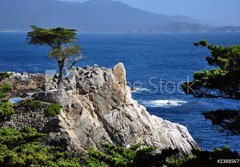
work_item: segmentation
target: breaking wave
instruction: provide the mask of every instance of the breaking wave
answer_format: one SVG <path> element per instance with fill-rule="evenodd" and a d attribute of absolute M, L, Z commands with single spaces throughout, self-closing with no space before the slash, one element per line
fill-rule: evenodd
<path fill-rule="evenodd" d="M 142 104 L 148 107 L 161 107 L 166 108 L 175 107 L 182 106 L 182 105 L 187 103 L 187 101 L 177 100 L 152 100 L 148 101 L 143 101 Z"/>
<path fill-rule="evenodd" d="M 147 88 L 134 88 L 133 87 L 132 92 L 151 92 L 151 90 Z"/>

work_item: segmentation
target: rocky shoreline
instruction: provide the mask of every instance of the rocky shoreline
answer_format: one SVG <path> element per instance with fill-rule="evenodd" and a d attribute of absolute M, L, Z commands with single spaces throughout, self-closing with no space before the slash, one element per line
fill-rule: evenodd
<path fill-rule="evenodd" d="M 189 155 L 193 150 L 200 149 L 198 145 L 190 135 L 186 127 L 151 115 L 147 112 L 145 107 L 138 104 L 131 96 L 131 91 L 126 82 L 126 72 L 123 64 L 119 63 L 112 68 L 114 69 L 101 68 L 96 65 L 92 67 L 88 66 L 84 68 L 76 67 L 72 68 L 58 88 L 57 84 L 57 80 L 54 76 L 50 81 L 46 82 L 44 74 L 13 73 L 13 75 L 1 81 L 1 83 L 11 83 L 13 87 L 11 92 L 6 97 L 13 98 L 19 97 L 23 98 L 23 102 L 15 106 L 15 113 L 10 120 L 1 122 L 0 126 L 8 126 L 18 128 L 25 125 L 33 127 L 48 134 L 46 142 L 51 145 L 60 146 L 76 155 L 85 153 L 87 148 L 92 147 L 98 148 L 102 142 L 106 142 L 120 146 L 128 147 L 138 143 L 148 146 L 156 146 L 159 150 L 171 148 L 180 150 L 182 155 Z M 59 103 L 62 107 L 60 114 L 54 117 L 48 117 L 44 116 L 44 108 L 52 103 Z M 41 101 L 42 107 L 34 111 L 26 112 L 24 107 L 21 104 L 29 100 L 36 100 Z"/>

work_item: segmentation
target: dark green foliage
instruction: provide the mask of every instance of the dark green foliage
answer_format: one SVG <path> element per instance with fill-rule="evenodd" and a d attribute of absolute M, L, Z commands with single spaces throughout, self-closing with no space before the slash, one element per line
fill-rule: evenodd
<path fill-rule="evenodd" d="M 48 57 L 57 61 L 59 69 L 59 78 L 58 76 L 59 82 L 58 82 L 59 84 L 62 79 L 63 71 L 64 66 L 67 61 L 69 62 L 72 58 L 73 60 L 72 65 L 74 65 L 76 61 L 82 59 L 82 58 L 83 57 L 79 56 L 81 49 L 77 44 L 74 44 L 75 40 L 76 40 L 75 35 L 76 37 L 76 30 L 74 29 L 67 29 L 59 27 L 58 28 L 46 29 L 35 26 L 32 26 L 32 31 L 28 33 L 28 42 L 29 44 L 42 45 L 47 45 L 51 47 L 51 51 L 49 52 Z"/>
<path fill-rule="evenodd" d="M 76 34 L 76 30 L 72 29 L 67 29 L 59 27 L 58 28 L 46 29 L 38 27 L 33 25 L 32 27 L 32 31 L 30 32 L 28 32 L 28 40 L 29 44 L 42 45 L 49 45 L 53 48 L 58 48 L 60 44 L 61 45 L 66 44 L 73 42 L 76 38 L 75 39 Z"/>
<path fill-rule="evenodd" d="M 12 104 L 11 104 L 7 102 L 0 102 L 0 121 L 3 120 L 8 120 L 10 119 L 12 114 L 14 114 L 14 110 Z"/>
<path fill-rule="evenodd" d="M 221 132 L 227 131 L 227 133 L 234 134 L 240 134 L 240 111 L 228 110 L 219 110 L 215 111 L 211 111 L 203 113 L 206 119 L 210 119 L 211 120 L 213 125 L 218 125 L 219 127 L 218 131 L 219 130 Z"/>
<path fill-rule="evenodd" d="M 110 144 L 103 144 L 102 147 L 101 151 L 98 151 L 94 149 L 89 149 L 88 152 L 88 156 L 90 157 L 85 158 L 85 165 L 90 166 L 94 166 L 95 163 L 97 167 L 98 166 L 120 167 L 139 167 L 143 166 L 146 167 L 161 166 L 166 162 L 166 158 L 174 155 L 179 152 L 176 150 L 169 149 L 165 150 L 163 150 L 161 154 L 153 152 L 157 149 L 154 147 L 144 147 L 140 145 L 135 145 L 129 148 L 122 147 L 118 147 Z"/>
<path fill-rule="evenodd" d="M 197 46 L 201 45 L 202 46 L 207 46 L 208 44 L 208 42 L 204 40 L 200 40 L 199 42 L 195 42 L 194 45 Z"/>
<path fill-rule="evenodd" d="M 5 83 L 1 85 L 0 88 L 2 92 L 6 92 L 11 90 L 12 88 L 11 84 L 9 83 Z"/>
<path fill-rule="evenodd" d="M 17 131 L 11 128 L 3 127 L 0 130 L 0 166 L 17 167 L 26 167 L 31 166 L 38 167 L 42 166 L 61 167 L 76 167 L 80 166 L 77 159 L 71 159 L 67 158 L 69 153 L 61 151 L 61 149 L 42 145 L 38 141 L 45 135 L 37 132 L 36 129 L 30 128 L 25 127 L 19 131 Z"/>
<path fill-rule="evenodd" d="M 235 166 L 238 164 L 220 164 L 221 160 L 229 159 L 233 159 L 238 160 L 240 157 L 238 153 L 234 151 L 231 151 L 229 147 L 226 147 L 222 149 L 218 148 L 216 148 L 212 151 L 195 151 L 194 150 L 193 155 L 189 156 L 189 158 L 185 161 L 177 161 L 179 162 L 178 164 L 174 164 L 173 166 L 185 167 L 218 167 Z M 171 167 L 172 165 L 168 164 L 170 165 L 167 166 Z"/>
<path fill-rule="evenodd" d="M 193 85 L 190 87 L 194 90 L 196 90 L 202 87 L 208 88 L 211 89 L 218 89 L 225 92 L 226 93 L 231 97 L 236 98 L 240 98 L 240 94 L 238 90 L 240 89 L 240 46 L 237 45 L 224 47 L 223 46 L 219 46 L 208 44 L 208 42 L 203 40 L 199 41 L 194 44 L 196 46 L 200 46 L 207 47 L 211 52 L 211 56 L 208 56 L 206 59 L 209 65 L 214 66 L 218 66 L 218 69 L 214 69 L 207 71 L 203 71 L 194 73 L 194 81 L 188 84 L 189 85 Z M 192 93 L 193 91 L 188 92 L 189 88 L 187 88 L 187 84 L 185 83 L 182 87 L 186 93 Z"/>
<path fill-rule="evenodd" d="M 35 142 L 40 138 L 44 136 L 44 134 L 40 133 L 37 132 L 36 129 L 31 128 L 27 127 L 23 127 L 20 131 L 17 131 L 14 129 L 6 127 L 2 127 L 1 129 L 0 127 L 0 144 L 6 145 L 9 149 L 12 149 L 18 146 L 19 145 L 31 142 Z"/>
<path fill-rule="evenodd" d="M 177 160 L 175 155 L 179 152 L 171 149 L 163 150 L 161 154 L 155 152 L 156 148 L 152 147 L 144 147 L 140 145 L 135 145 L 129 148 L 119 147 L 109 144 L 103 144 L 100 152 L 92 148 L 88 150 L 88 156 L 81 158 L 69 158 L 71 157 L 69 153 L 64 151 L 60 148 L 47 146 L 40 144 L 46 134 L 39 133 L 35 128 L 24 127 L 19 131 L 6 127 L 0 127 L 0 167 L 26 167 L 30 166 L 37 167 L 43 166 L 60 167 L 77 167 L 81 165 L 89 167 L 156 167 L 166 165 L 169 167 L 190 167 L 194 166 L 199 167 L 206 167 L 210 166 L 213 167 L 217 166 L 217 159 L 238 159 L 240 158 L 237 152 L 230 151 L 228 147 L 221 149 L 217 148 L 212 151 L 195 151 L 185 160 L 179 158 Z"/>
<path fill-rule="evenodd" d="M 9 83 L 4 83 L 0 85 L 0 99 L 5 97 L 7 92 L 11 90 L 12 88 L 11 84 Z"/>
<path fill-rule="evenodd" d="M 0 72 L 0 81 L 1 81 L 6 78 L 10 77 L 12 74 L 7 72 Z"/>
<path fill-rule="evenodd" d="M 94 149 L 89 149 L 88 153 L 88 157 L 85 157 L 83 162 L 85 166 L 98 167 L 158 167 L 162 166 L 175 167 L 213 167 L 222 166 L 216 161 L 219 159 L 236 159 L 236 160 L 240 158 L 238 153 L 234 151 L 231 151 L 229 147 L 226 147 L 222 149 L 216 148 L 212 151 L 206 151 L 194 150 L 193 153 L 184 159 L 176 156 L 179 151 L 170 149 L 163 150 L 161 154 L 155 152 L 156 148 L 152 147 L 144 147 L 139 145 L 135 145 L 129 148 L 122 147 L 118 147 L 110 144 L 103 144 L 100 152 Z"/>
<path fill-rule="evenodd" d="M 22 105 L 26 108 L 27 111 L 33 111 L 38 109 L 42 107 L 41 103 L 43 103 L 41 101 L 37 100 L 30 100 L 26 102 Z"/>
<path fill-rule="evenodd" d="M 3 120 L 8 120 L 10 119 L 12 114 L 14 114 L 14 110 L 12 104 L 10 104 L 10 103 L 3 100 L 3 99 L 6 95 L 6 92 L 10 91 L 12 89 L 11 84 L 7 83 L 2 83 L 4 84 L 0 85 L 0 101 L 1 99 L 0 104 L 0 121 Z"/>
<path fill-rule="evenodd" d="M 61 106 L 58 104 L 51 104 L 50 107 L 49 105 L 45 111 L 45 114 L 50 117 L 53 117 L 59 114 L 61 109 Z"/>
<path fill-rule="evenodd" d="M 61 109 L 61 106 L 58 104 L 52 104 L 46 103 L 42 101 L 38 100 L 30 100 L 22 104 L 25 109 L 25 111 L 30 112 L 38 111 L 39 110 L 44 109 L 45 115 L 51 117 L 53 117 L 59 114 Z"/>

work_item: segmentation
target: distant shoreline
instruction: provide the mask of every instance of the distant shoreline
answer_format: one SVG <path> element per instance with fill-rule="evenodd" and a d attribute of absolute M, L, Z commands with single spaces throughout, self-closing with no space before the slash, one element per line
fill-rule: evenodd
<path fill-rule="evenodd" d="M 77 34 L 175 34 L 173 33 L 178 34 L 194 34 L 199 33 L 203 34 L 207 33 L 211 34 L 212 33 L 240 33 L 240 31 L 236 32 L 228 31 L 230 32 L 222 32 L 218 31 L 214 32 L 210 31 L 212 32 L 100 32 L 102 31 L 96 32 L 80 31 L 81 32 L 77 32 Z M 0 33 L 28 33 L 28 31 L 22 31 L 8 30 L 4 31 L 0 30 Z"/>

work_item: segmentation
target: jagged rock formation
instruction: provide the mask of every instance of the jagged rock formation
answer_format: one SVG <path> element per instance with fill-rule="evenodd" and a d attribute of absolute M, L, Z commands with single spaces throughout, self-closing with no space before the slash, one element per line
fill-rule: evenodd
<path fill-rule="evenodd" d="M 146 111 L 146 108 L 138 104 L 131 96 L 131 91 L 126 82 L 126 72 L 123 64 L 121 63 L 116 65 L 113 69 L 99 68 L 98 66 L 82 68 L 74 68 L 63 81 L 58 90 L 56 86 L 56 79 L 47 86 L 45 91 L 39 92 L 35 95 L 37 99 L 46 101 L 59 103 L 63 106 L 63 110 L 57 119 L 47 125 L 45 131 L 49 133 L 49 139 L 50 143 L 60 145 L 65 147 L 69 150 L 73 152 L 83 151 L 90 146 L 97 147 L 102 142 L 108 142 L 123 146 L 127 146 L 140 143 L 150 146 L 156 146 L 161 149 L 168 148 L 178 148 L 184 154 L 189 154 L 192 149 L 198 149 L 198 146 L 189 133 L 186 127 L 162 119 L 151 115 Z"/>

